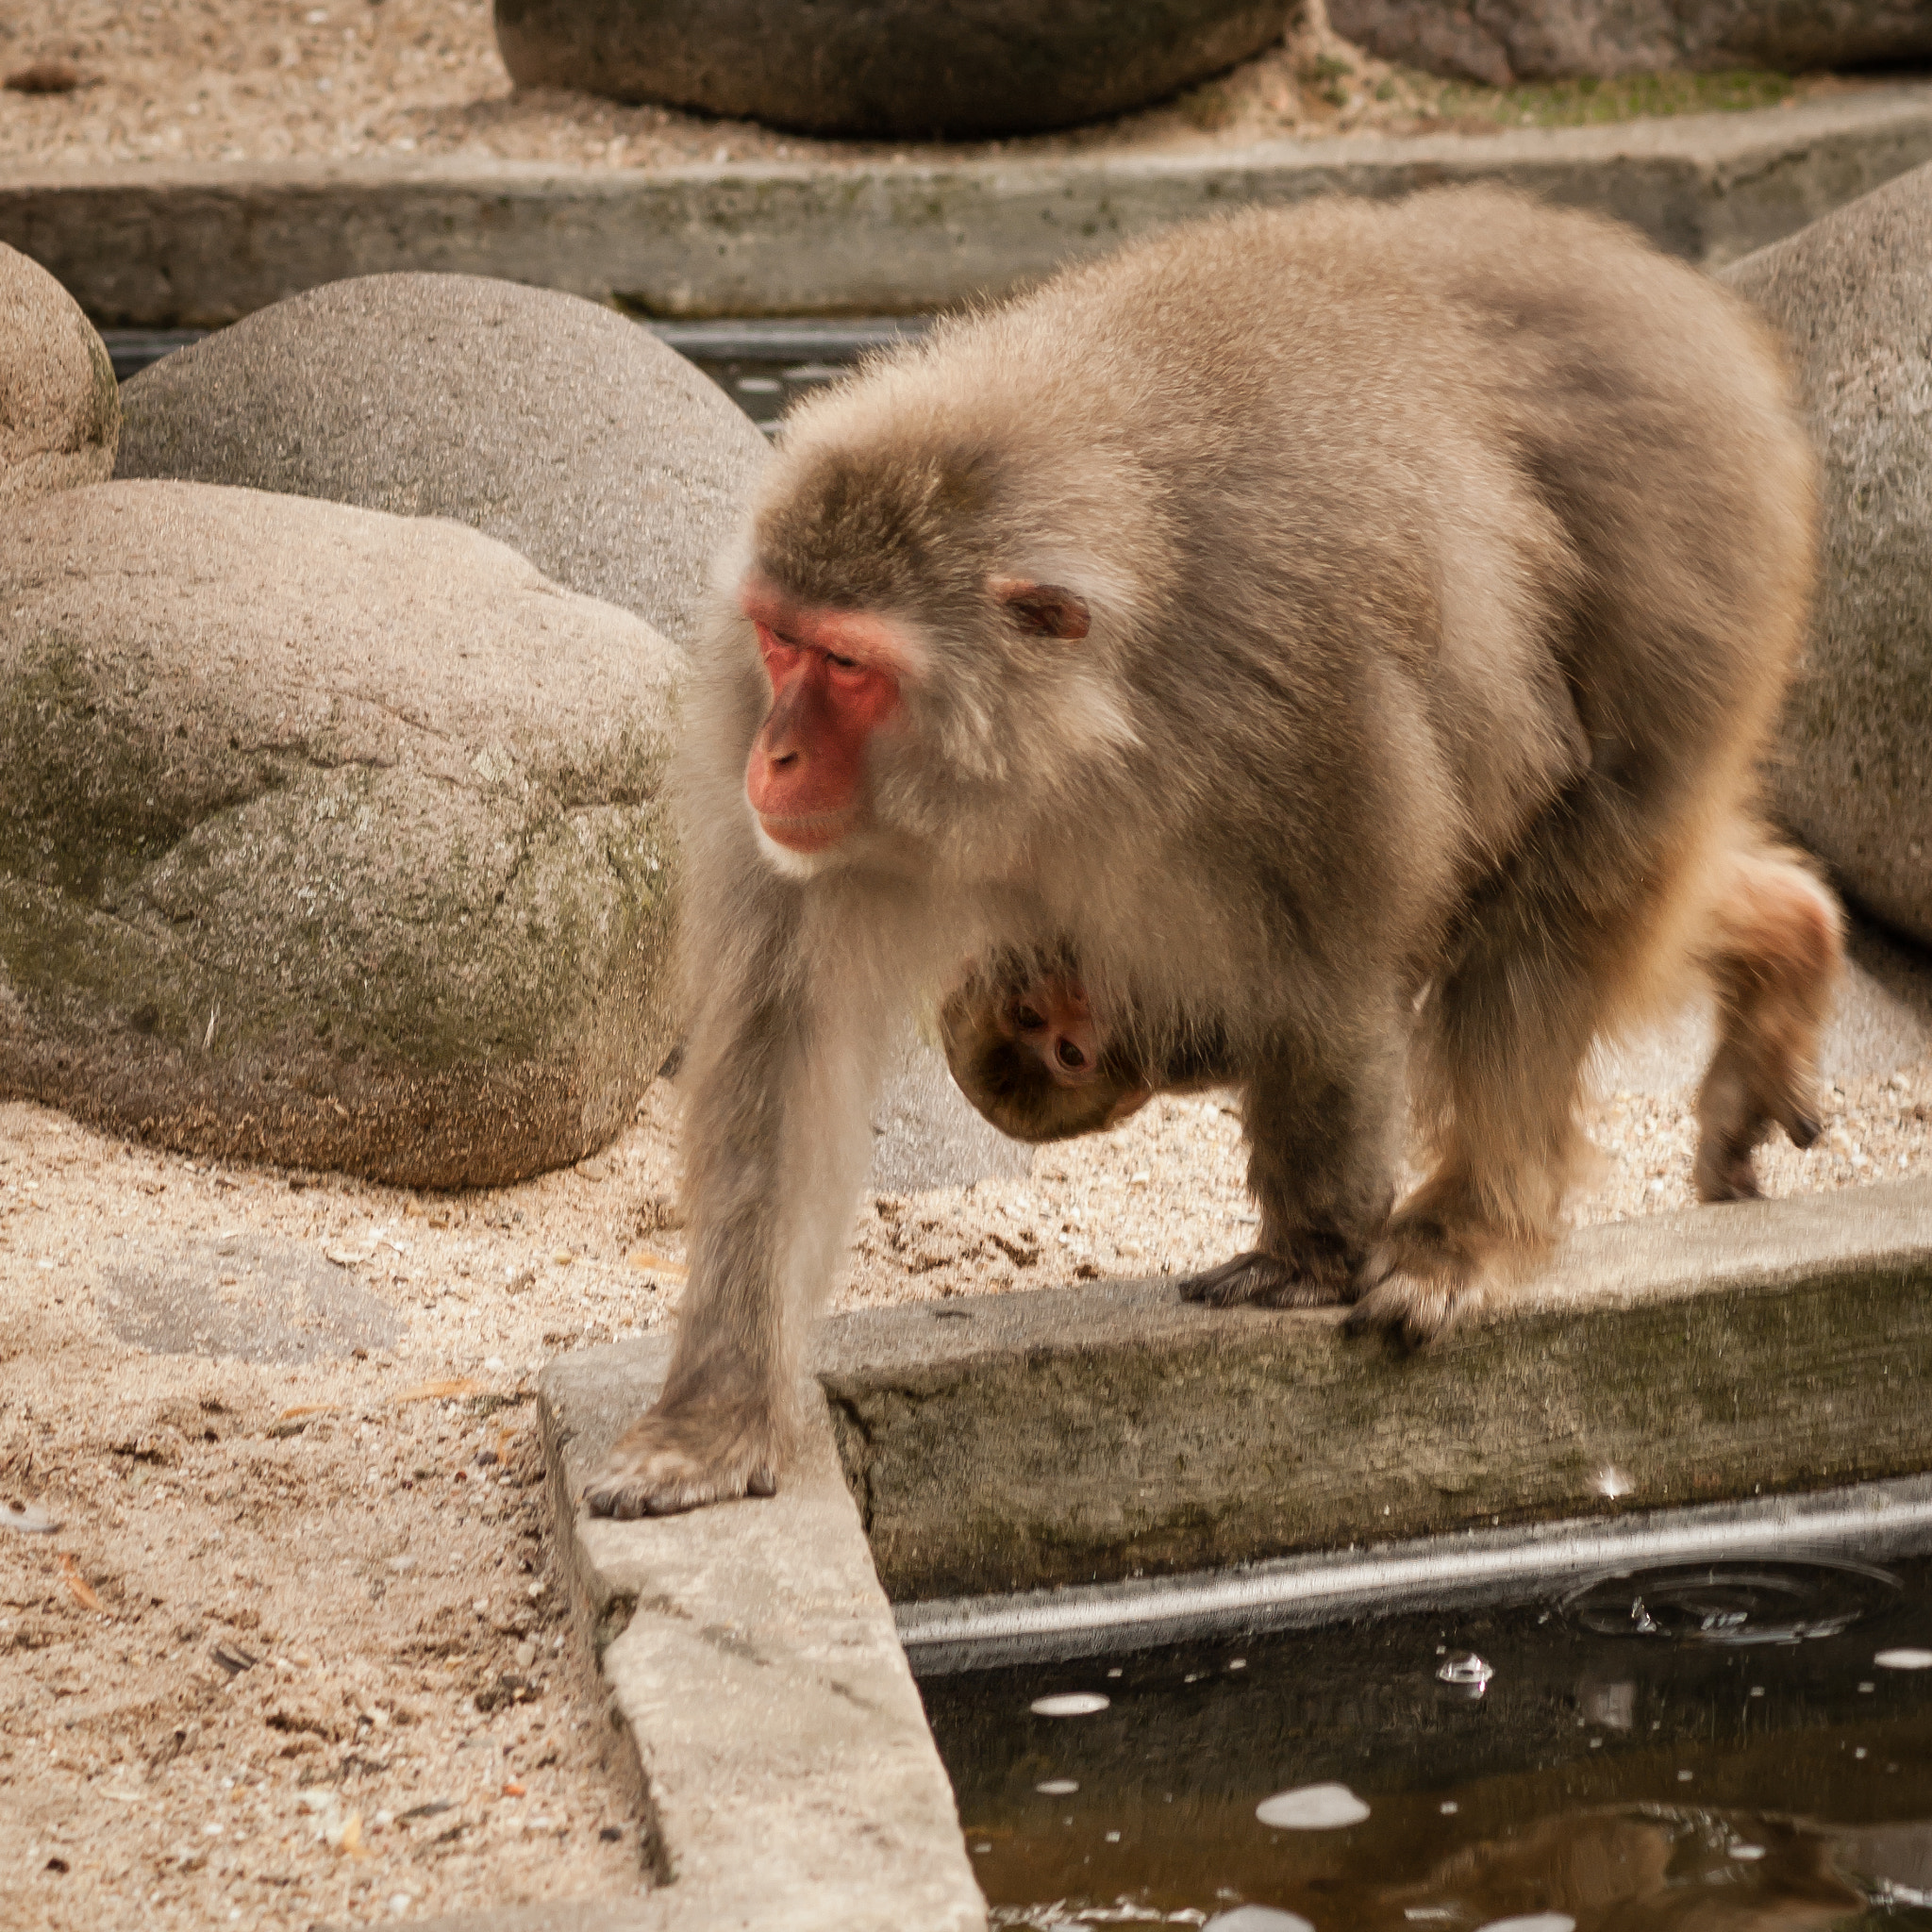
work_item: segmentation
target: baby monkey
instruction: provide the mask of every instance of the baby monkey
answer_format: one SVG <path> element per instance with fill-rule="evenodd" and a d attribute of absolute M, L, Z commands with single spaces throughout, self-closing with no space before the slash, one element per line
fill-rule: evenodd
<path fill-rule="evenodd" d="M 1009 1137 L 1032 1143 L 1069 1139 L 1115 1125 L 1135 1114 L 1158 1091 L 1186 1091 L 1220 1084 L 1233 1074 L 1195 1047 L 1150 1074 L 1131 1047 L 1094 1016 L 1083 980 L 1067 960 L 1032 967 L 1010 954 L 952 993 L 941 1010 L 941 1043 L 957 1084 L 983 1117 Z"/>

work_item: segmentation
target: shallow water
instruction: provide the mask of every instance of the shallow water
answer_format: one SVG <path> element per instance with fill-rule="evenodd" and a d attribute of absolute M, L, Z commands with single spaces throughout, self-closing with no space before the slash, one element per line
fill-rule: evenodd
<path fill-rule="evenodd" d="M 1603 1578 L 1529 1604 L 1403 1617 L 1086 1661 L 979 1672 L 929 1680 L 921 1688 L 957 1790 L 975 1872 L 1002 1927 L 1226 1923 L 1215 1932 L 1295 1932 L 1272 1907 L 1323 1931 L 1457 1932 L 1554 1913 L 1536 1932 L 1674 1929 L 1805 1928 L 1857 1920 L 1932 1930 L 1932 1668 L 1896 1668 L 1917 1652 L 1932 1665 L 1932 1560 L 1919 1556 L 1876 1565 L 1782 1557 Z M 1083 1716 L 1039 1715 L 1035 1703 L 1082 1693 L 1108 1701 Z"/>

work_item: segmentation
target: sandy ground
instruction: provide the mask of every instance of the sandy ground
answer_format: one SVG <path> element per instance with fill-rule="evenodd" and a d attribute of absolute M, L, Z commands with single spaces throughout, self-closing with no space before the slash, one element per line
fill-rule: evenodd
<path fill-rule="evenodd" d="M 334 1176 L 224 1168 L 117 1142 L 29 1104 L 0 1105 L 0 1923 L 10 1928 L 230 1924 L 293 1928 L 371 1923 L 533 1898 L 621 1893 L 639 1885 L 639 1834 L 591 1663 L 572 1633 L 557 1577 L 528 1391 L 533 1371 L 560 1350 L 662 1325 L 681 1282 L 675 1094 L 658 1082 L 618 1144 L 578 1169 L 473 1196 L 421 1196 Z M 1115 1135 L 1041 1151 L 1030 1177 L 863 1201 L 837 1307 L 880 1304 L 1105 1275 L 1184 1271 L 1245 1245 L 1251 1224 L 1235 1116 L 1215 1097 L 1158 1101 Z M 151 1353 L 121 1338 L 129 1255 L 290 1253 L 359 1292 L 393 1343 L 292 1364 Z M 1837 1188 L 1932 1167 L 1932 1058 L 1900 1067 L 1880 1042 L 1876 1071 L 1831 1089 L 1829 1131 L 1807 1156 L 1779 1144 L 1761 1162 L 1768 1192 Z M 1691 1136 L 1688 1094 L 1612 1088 L 1589 1115 L 1603 1171 L 1574 1210 L 1585 1223 L 1686 1204 Z M 246 1302 L 248 1276 L 222 1272 L 215 1296 Z"/>
<path fill-rule="evenodd" d="M 1760 106 L 1869 84 L 1820 75 L 1791 82 L 1769 75 L 1642 77 L 1614 84 L 1572 83 L 1498 91 L 1443 81 L 1370 58 L 1311 20 L 1246 65 L 1157 108 L 1068 134 L 955 148 L 908 148 L 809 141 L 749 125 L 558 92 L 514 94 L 495 47 L 489 0 L 13 0 L 0 14 L 0 76 L 69 68 L 75 85 L 66 92 L 0 92 L 0 167 L 39 175 L 138 161 L 231 161 L 415 154 L 541 160 L 575 167 L 647 167 L 747 159 L 924 158 L 941 154 L 1056 154 L 1125 145 L 1169 149 L 1239 147 L 1259 140 L 1440 129 L 1483 133 L 1512 125 L 1626 118 L 1634 114 Z"/>

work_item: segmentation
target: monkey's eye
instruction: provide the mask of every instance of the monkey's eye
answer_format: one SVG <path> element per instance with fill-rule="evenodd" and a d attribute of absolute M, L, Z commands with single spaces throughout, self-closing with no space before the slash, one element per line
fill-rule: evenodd
<path fill-rule="evenodd" d="M 1063 1069 L 1070 1072 L 1078 1072 L 1084 1070 L 1088 1063 L 1086 1055 L 1071 1041 L 1063 1038 L 1057 1042 L 1055 1052 L 1057 1060 Z"/>
<path fill-rule="evenodd" d="M 1024 1004 L 1014 1007 L 1012 1017 L 1014 1025 L 1021 1031 L 1026 1033 L 1037 1033 L 1044 1030 L 1047 1024 L 1045 1017 L 1029 1006 Z"/>
<path fill-rule="evenodd" d="M 757 628 L 760 652 L 768 675 L 775 686 L 791 674 L 802 653 L 802 647 L 760 624 Z"/>
<path fill-rule="evenodd" d="M 833 665 L 844 669 L 858 669 L 858 660 L 832 653 L 827 653 L 828 661 Z"/>

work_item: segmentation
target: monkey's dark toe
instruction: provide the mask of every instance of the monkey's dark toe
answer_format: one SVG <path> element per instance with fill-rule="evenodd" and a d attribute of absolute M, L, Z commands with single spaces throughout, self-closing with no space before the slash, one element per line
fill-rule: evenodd
<path fill-rule="evenodd" d="M 1816 1117 L 1807 1113 L 1797 1113 L 1785 1123 L 1786 1132 L 1792 1144 L 1801 1151 L 1808 1149 L 1816 1142 L 1822 1130 L 1822 1124 Z"/>
<path fill-rule="evenodd" d="M 1278 1308 L 1328 1307 L 1346 1303 L 1354 1292 L 1346 1274 L 1328 1269 L 1312 1269 L 1262 1251 L 1248 1251 L 1205 1273 L 1182 1279 L 1177 1288 L 1181 1298 L 1211 1307 L 1247 1306 Z"/>
<path fill-rule="evenodd" d="M 1384 1273 L 1383 1278 L 1356 1304 L 1343 1327 L 1351 1338 L 1380 1334 L 1401 1353 L 1412 1353 L 1435 1340 L 1454 1324 L 1471 1297 L 1465 1287 L 1441 1280 L 1419 1279 L 1398 1271 Z"/>
<path fill-rule="evenodd" d="M 1752 1142 L 1728 1143 L 1719 1139 L 1707 1138 L 1700 1143 L 1693 1164 L 1692 1186 L 1699 1201 L 1708 1204 L 1758 1199 L 1761 1191 L 1755 1171 Z"/>

